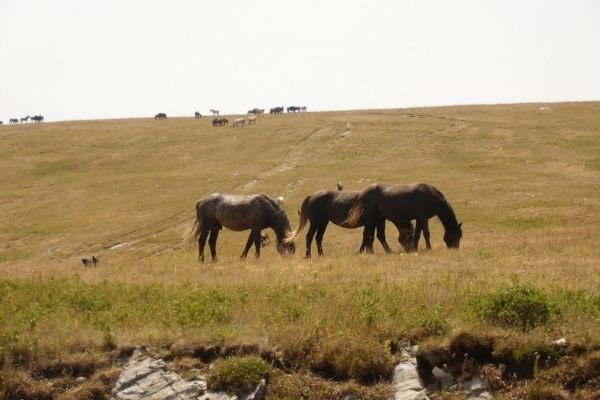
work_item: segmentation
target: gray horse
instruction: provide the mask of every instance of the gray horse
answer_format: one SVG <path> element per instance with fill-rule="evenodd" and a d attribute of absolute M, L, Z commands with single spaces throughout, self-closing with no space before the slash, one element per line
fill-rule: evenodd
<path fill-rule="evenodd" d="M 241 258 L 245 258 L 250 248 L 254 243 L 256 251 L 256 257 L 260 257 L 261 237 L 261 230 L 269 228 L 273 229 L 277 239 L 277 249 L 280 254 L 291 254 L 296 250 L 293 243 L 284 243 L 283 239 L 288 236 L 291 229 L 289 220 L 281 205 L 281 203 L 263 194 L 247 195 L 228 195 L 215 193 L 198 201 L 196 205 L 197 217 L 194 226 L 194 237 L 198 240 L 199 250 L 199 260 L 204 263 L 204 248 L 208 237 L 209 245 L 213 262 L 217 260 L 216 245 L 219 232 L 223 227 L 236 231 L 251 230 Z"/>

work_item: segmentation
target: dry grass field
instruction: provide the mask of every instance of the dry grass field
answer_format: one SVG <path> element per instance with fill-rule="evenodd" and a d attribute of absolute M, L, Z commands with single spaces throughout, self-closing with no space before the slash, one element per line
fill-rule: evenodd
<path fill-rule="evenodd" d="M 273 373 L 269 398 L 297 398 L 294 390 L 304 390 L 304 398 L 333 398 L 345 384 L 364 398 L 384 398 L 394 344 L 419 343 L 426 347 L 444 346 L 460 332 L 493 336 L 497 342 L 523 348 L 565 337 L 583 358 L 600 349 L 600 102 L 326 112 L 259 116 L 256 126 L 213 128 L 210 118 L 133 119 L 50 123 L 0 127 L 0 364 L 0 396 L 40 397 L 41 392 L 72 399 L 78 397 L 66 372 L 47 374 L 59 360 L 71 360 L 71 379 L 74 361 L 87 366 L 88 386 L 113 380 L 117 356 L 132 346 L 148 345 L 172 356 L 192 356 L 199 347 L 251 345 L 255 352 L 266 351 L 283 366 Z M 302 199 L 316 191 L 335 188 L 336 181 L 344 181 L 345 190 L 359 190 L 371 183 L 429 182 L 445 194 L 463 225 L 463 238 L 459 251 L 445 249 L 442 226 L 436 218 L 430 221 L 433 249 L 408 255 L 401 253 L 395 228 L 388 222 L 386 234 L 395 252 L 387 255 L 376 242 L 374 255 L 357 254 L 362 232 L 329 225 L 324 242 L 325 257 L 304 260 L 304 239 L 296 243 L 296 256 L 281 259 L 272 245 L 263 249 L 261 258 L 239 259 L 248 234 L 222 230 L 217 246 L 219 262 L 197 263 L 197 245 L 188 241 L 197 200 L 213 192 L 284 196 L 286 210 L 295 228 Z M 538 289 L 551 306 L 549 317 L 537 326 L 518 327 L 482 314 L 481 307 L 492 292 L 524 287 Z M 498 392 L 508 398 L 526 393 L 532 385 L 518 380 Z M 584 396 L 599 386 L 572 389 L 551 380 L 556 390 Z M 39 382 L 59 376 L 66 383 L 47 390 Z M 99 266 L 84 268 L 80 259 L 94 255 L 100 258 Z M 544 382 L 544 374 L 536 374 L 534 382 Z"/>

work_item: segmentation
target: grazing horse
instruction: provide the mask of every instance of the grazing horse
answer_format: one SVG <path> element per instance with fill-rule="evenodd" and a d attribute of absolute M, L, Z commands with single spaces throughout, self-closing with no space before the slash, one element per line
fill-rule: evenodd
<path fill-rule="evenodd" d="M 212 109 L 209 110 L 212 116 L 213 115 L 219 116 L 219 110 Z"/>
<path fill-rule="evenodd" d="M 254 124 L 255 126 L 256 122 L 256 118 L 257 119 L 255 115 L 248 117 L 248 125 L 252 125 Z"/>
<path fill-rule="evenodd" d="M 299 111 L 300 107 L 294 106 L 290 106 L 288 107 L 287 108 L 287 113 L 294 112 L 294 113 L 298 111 Z"/>
<path fill-rule="evenodd" d="M 20 118 L 20 122 L 23 123 L 27 123 L 29 121 L 30 117 L 28 114 L 27 116 L 26 116 L 22 118 Z"/>
<path fill-rule="evenodd" d="M 198 111 L 196 111 L 195 114 L 195 119 L 200 119 L 202 116 L 200 112 Z"/>
<path fill-rule="evenodd" d="M 284 108 L 282 105 L 281 107 L 277 107 L 273 108 L 270 109 L 270 114 L 279 114 L 283 113 L 284 109 Z"/>
<path fill-rule="evenodd" d="M 43 122 L 44 118 L 42 115 L 36 115 L 31 117 L 31 120 L 37 123 L 39 123 Z"/>
<path fill-rule="evenodd" d="M 418 243 L 422 230 L 428 247 L 430 249 L 429 237 L 428 220 L 434 216 L 439 218 L 445 230 L 443 239 L 448 248 L 459 248 L 462 232 L 462 223 L 459 223 L 453 209 L 442 193 L 430 184 L 424 183 L 417 183 L 408 185 L 389 185 L 373 184 L 361 191 L 346 223 L 355 224 L 364 220 L 367 239 L 367 249 L 372 251 L 373 233 L 376 225 L 381 218 L 389 220 L 398 226 L 400 224 L 405 224 L 409 221 L 416 220 L 416 230 L 414 240 L 413 249 L 418 251 Z"/>
<path fill-rule="evenodd" d="M 160 113 L 156 114 L 154 118 L 156 119 L 154 120 L 165 120 L 167 117 L 166 113 Z"/>
<path fill-rule="evenodd" d="M 233 122 L 232 126 L 235 128 L 236 127 L 243 126 L 241 127 L 245 126 L 246 122 L 245 118 L 236 118 Z"/>
<path fill-rule="evenodd" d="M 16 118 L 10 118 L 9 120 L 9 124 L 18 124 L 19 122 L 20 121 Z"/>
<path fill-rule="evenodd" d="M 359 219 L 350 224 L 346 223 L 350 212 L 357 199 L 359 192 L 350 192 L 321 190 L 305 198 L 301 206 L 299 226 L 285 239 L 284 243 L 293 243 L 298 237 L 309 220 L 310 226 L 306 238 L 306 258 L 310 258 L 312 241 L 316 234 L 318 256 L 323 256 L 322 240 L 329 221 L 341 227 L 353 229 L 364 225 L 364 221 Z M 409 221 L 398 227 L 400 233 L 399 242 L 406 251 L 410 250 L 414 239 L 412 225 Z M 377 237 L 387 253 L 392 251 L 386 241 L 385 234 L 385 219 L 381 218 L 376 221 Z M 365 234 L 363 231 L 363 241 L 360 248 L 361 253 L 365 250 L 367 243 Z"/>
<path fill-rule="evenodd" d="M 265 110 L 264 109 L 254 108 L 250 110 L 249 109 L 248 114 L 250 114 L 259 115 L 264 113 Z"/>
<path fill-rule="evenodd" d="M 295 250 L 295 244 L 283 241 L 290 233 L 290 224 L 286 213 L 278 202 L 263 194 L 245 195 L 227 195 L 214 193 L 196 203 L 196 220 L 194 226 L 194 237 L 198 240 L 199 250 L 199 260 L 204 263 L 204 248 L 208 237 L 209 245 L 213 262 L 217 260 L 216 245 L 219 232 L 223 227 L 236 231 L 251 230 L 245 247 L 240 258 L 245 258 L 253 243 L 256 250 L 256 257 L 260 257 L 260 250 L 262 239 L 261 230 L 269 228 L 273 229 L 277 239 L 277 251 L 281 254 L 292 254 Z"/>
<path fill-rule="evenodd" d="M 225 118 L 214 118 L 212 122 L 213 127 L 220 126 L 228 125 L 228 120 Z"/>

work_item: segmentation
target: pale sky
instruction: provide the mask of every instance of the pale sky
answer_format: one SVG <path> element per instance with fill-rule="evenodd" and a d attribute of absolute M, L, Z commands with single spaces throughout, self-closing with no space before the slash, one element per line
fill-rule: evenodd
<path fill-rule="evenodd" d="M 48 120 L 142 117 L 164 112 L 171 116 L 190 116 L 197 110 L 206 115 L 211 107 L 226 113 L 243 113 L 254 107 L 265 108 L 305 104 L 309 111 L 406 107 L 463 104 L 600 100 L 600 0 L 383 0 L 379 1 L 337 0 L 211 0 L 0 0 L 0 120 L 42 113 Z"/>

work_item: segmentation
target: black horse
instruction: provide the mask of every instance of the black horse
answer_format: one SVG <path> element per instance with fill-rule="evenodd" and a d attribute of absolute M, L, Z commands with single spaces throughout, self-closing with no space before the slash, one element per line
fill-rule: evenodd
<path fill-rule="evenodd" d="M 35 115 L 31 117 L 31 121 L 32 120 L 37 123 L 39 123 L 43 122 L 44 118 L 42 115 Z"/>
<path fill-rule="evenodd" d="M 251 230 L 245 247 L 241 257 L 245 258 L 250 248 L 254 243 L 256 251 L 256 257 L 260 257 L 261 238 L 261 230 L 269 228 L 273 229 L 277 239 L 277 249 L 280 254 L 291 254 L 296 250 L 293 243 L 284 243 L 283 239 L 288 236 L 291 229 L 288 218 L 280 203 L 263 194 L 247 195 L 227 195 L 215 193 L 197 202 L 196 207 L 196 216 L 194 236 L 198 241 L 199 249 L 199 260 L 204 262 L 204 248 L 208 237 L 209 245 L 213 262 L 217 259 L 216 244 L 219 232 L 224 227 L 236 231 Z"/>
<path fill-rule="evenodd" d="M 10 118 L 9 120 L 9 124 L 17 124 L 19 123 L 19 119 L 15 118 Z"/>
<path fill-rule="evenodd" d="M 167 118 L 167 117 L 166 113 L 159 113 L 157 114 L 156 114 L 154 118 L 156 119 L 154 120 L 163 120 Z"/>
<path fill-rule="evenodd" d="M 429 237 L 428 220 L 434 216 L 438 217 L 445 229 L 444 240 L 448 248 L 459 248 L 462 232 L 462 223 L 458 222 L 453 209 L 442 193 L 430 184 L 424 183 L 416 183 L 408 185 L 389 185 L 373 184 L 364 189 L 358 196 L 356 204 L 350 212 L 346 223 L 351 224 L 364 220 L 367 240 L 367 251 L 372 251 L 373 237 L 375 226 L 381 218 L 389 220 L 398 226 L 405 224 L 409 221 L 416 220 L 416 229 L 413 247 L 417 251 L 421 232 L 423 231 L 428 248 L 430 248 Z"/>
<path fill-rule="evenodd" d="M 220 126 L 228 125 L 228 119 L 224 118 L 214 118 L 212 122 L 213 127 Z"/>
<path fill-rule="evenodd" d="M 347 192 L 339 190 L 335 191 L 321 190 L 305 198 L 301 206 L 299 226 L 283 241 L 293 243 L 309 221 L 310 225 L 306 238 L 306 257 L 310 259 L 312 239 L 316 236 L 318 255 L 323 256 L 322 240 L 329 221 L 341 227 L 352 229 L 364 226 L 364 222 L 361 218 L 351 223 L 346 223 L 350 212 L 357 199 L 359 192 Z M 414 231 L 410 221 L 398 226 L 399 234 L 399 242 L 407 252 L 411 249 Z M 376 221 L 377 237 L 387 253 L 392 251 L 386 241 L 385 234 L 385 219 L 380 218 Z M 363 240 L 359 251 L 362 253 L 365 249 L 368 242 L 367 237 L 363 231 Z"/>
<path fill-rule="evenodd" d="M 284 108 L 282 105 L 281 107 L 277 107 L 273 108 L 270 109 L 270 114 L 279 114 L 283 113 L 284 109 Z"/>
<path fill-rule="evenodd" d="M 287 113 L 293 112 L 294 113 L 295 113 L 300 111 L 300 107 L 294 106 L 290 106 L 286 108 Z"/>

